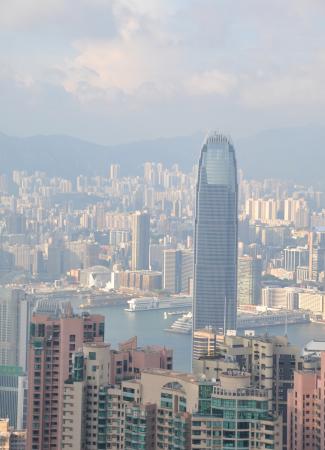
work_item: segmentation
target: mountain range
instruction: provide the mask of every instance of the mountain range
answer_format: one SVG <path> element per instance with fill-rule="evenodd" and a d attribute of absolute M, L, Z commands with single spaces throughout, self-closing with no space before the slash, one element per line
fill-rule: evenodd
<path fill-rule="evenodd" d="M 100 145 L 69 136 L 57 135 L 40 135 L 23 138 L 14 137 L 0 134 L 0 173 L 10 173 L 15 169 L 32 172 L 36 170 L 43 171 L 52 176 L 58 176 L 73 178 L 80 174 L 91 175 L 107 175 L 110 163 L 120 163 L 122 174 L 141 174 L 143 163 L 147 161 L 161 162 L 167 166 L 177 163 L 183 170 L 189 170 L 198 160 L 204 135 L 202 132 L 189 136 L 140 141 L 111 146 Z M 238 165 L 244 172 L 245 177 L 258 179 L 273 178 L 292 180 L 299 183 L 316 183 L 325 185 L 325 128 L 318 126 L 298 127 L 268 130 L 243 138 L 236 139 L 235 144 L 237 153 Z"/>

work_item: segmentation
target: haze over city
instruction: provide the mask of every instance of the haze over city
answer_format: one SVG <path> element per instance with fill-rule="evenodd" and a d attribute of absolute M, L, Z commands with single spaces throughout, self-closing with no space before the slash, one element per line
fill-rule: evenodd
<path fill-rule="evenodd" d="M 325 1 L 189 0 L 14 0 L 0 5 L 0 450 L 325 450 L 325 151 L 325 89 Z"/>

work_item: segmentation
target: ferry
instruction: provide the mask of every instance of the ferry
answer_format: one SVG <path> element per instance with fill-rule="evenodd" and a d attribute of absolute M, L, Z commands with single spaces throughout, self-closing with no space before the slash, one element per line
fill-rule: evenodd
<path fill-rule="evenodd" d="M 190 308 L 192 307 L 192 297 L 169 297 L 165 298 L 151 297 L 143 297 L 141 298 L 133 298 L 127 301 L 128 305 L 128 308 L 125 308 L 125 311 L 132 312 L 136 312 L 152 310 L 160 309 L 183 308 L 187 307 Z"/>

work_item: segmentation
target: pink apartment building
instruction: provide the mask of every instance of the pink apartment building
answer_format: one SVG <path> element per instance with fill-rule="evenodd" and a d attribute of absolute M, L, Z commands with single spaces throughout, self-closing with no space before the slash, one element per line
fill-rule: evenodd
<path fill-rule="evenodd" d="M 99 315 L 92 315 L 84 314 L 80 316 L 73 315 L 72 311 L 62 312 L 54 318 L 51 314 L 33 315 L 31 322 L 31 330 L 28 377 L 29 381 L 27 435 L 27 450 L 59 450 L 62 424 L 63 391 L 64 383 L 71 374 L 73 353 L 83 348 L 83 343 L 102 342 L 104 338 L 104 317 Z"/>
<path fill-rule="evenodd" d="M 173 365 L 173 351 L 164 347 L 158 346 L 137 347 L 137 337 L 134 337 L 127 341 L 119 344 L 118 350 L 110 350 L 110 375 L 109 383 L 115 384 L 123 380 L 140 377 L 140 370 L 158 368 L 171 370 Z"/>
<path fill-rule="evenodd" d="M 294 384 L 293 389 L 288 392 L 288 425 L 287 432 L 288 450 L 325 450 L 325 356 L 325 352 L 321 352 L 321 367 L 320 371 L 297 371 L 294 375 Z"/>

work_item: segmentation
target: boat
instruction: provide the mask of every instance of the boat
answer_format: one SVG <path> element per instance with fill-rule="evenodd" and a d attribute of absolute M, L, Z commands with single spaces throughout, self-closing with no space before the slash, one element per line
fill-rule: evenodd
<path fill-rule="evenodd" d="M 144 297 L 140 298 L 133 298 L 127 302 L 129 307 L 124 310 L 130 312 L 135 312 L 146 311 L 155 309 L 170 309 L 179 308 L 192 307 L 192 297 L 169 297 L 165 298 L 151 297 Z"/>
<path fill-rule="evenodd" d="M 261 327 L 268 327 L 280 325 L 286 325 L 304 323 L 310 323 L 310 314 L 303 311 L 291 311 L 281 310 L 279 311 L 271 311 L 255 314 L 239 314 L 237 320 L 237 328 L 242 330 L 249 329 L 253 329 Z M 189 312 L 178 319 L 168 328 L 164 331 L 185 334 L 190 334 L 192 331 L 192 312 Z"/>
<path fill-rule="evenodd" d="M 291 324 L 308 323 L 310 322 L 310 314 L 300 310 L 294 311 L 281 310 L 277 311 L 267 311 L 262 313 L 254 314 L 239 314 L 237 320 L 237 328 L 242 329 L 250 328 L 267 327 L 282 325 L 286 326 Z"/>
<path fill-rule="evenodd" d="M 165 331 L 176 333 L 185 334 L 191 334 L 192 330 L 192 312 L 188 312 L 174 322 L 172 324 L 169 328 L 165 329 Z"/>
<path fill-rule="evenodd" d="M 100 308 L 114 306 L 124 305 L 126 304 L 129 297 L 117 295 L 107 295 L 103 296 L 96 296 L 88 297 L 85 302 L 80 304 L 79 307 L 81 309 L 87 309 L 85 310 L 96 308 Z"/>
<path fill-rule="evenodd" d="M 166 316 L 178 316 L 183 315 L 188 313 L 188 311 L 186 310 L 180 310 L 182 311 L 177 311 L 165 312 Z"/>

